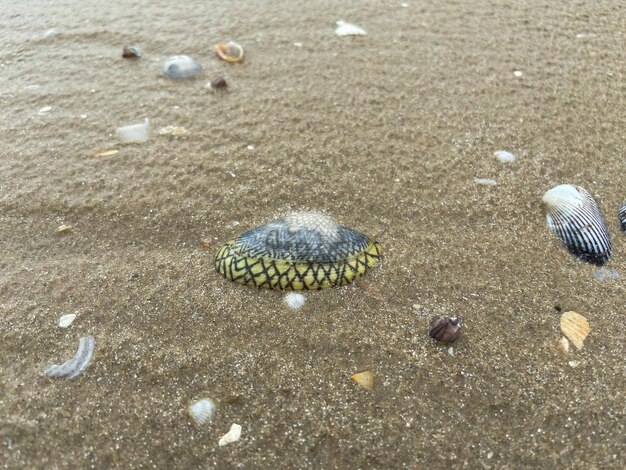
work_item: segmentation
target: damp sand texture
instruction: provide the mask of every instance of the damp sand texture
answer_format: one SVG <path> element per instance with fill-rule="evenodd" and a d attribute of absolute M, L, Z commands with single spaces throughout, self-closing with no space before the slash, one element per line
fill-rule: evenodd
<path fill-rule="evenodd" d="M 0 241 L 0 465 L 4 468 L 236 468 L 624 468 L 625 462 L 624 333 L 626 238 L 619 230 L 616 210 L 625 197 L 624 129 L 625 115 L 624 6 L 615 0 L 554 6 L 543 2 L 344 2 L 103 2 L 4 2 L 0 23 Z M 306 293 L 306 305 L 290 311 L 280 292 L 249 289 L 227 281 L 214 271 L 213 256 L 222 242 L 291 210 L 319 210 L 381 242 L 386 259 L 354 285 Z M 582 186 L 598 201 L 614 245 L 609 267 L 621 277 L 601 282 L 593 277 L 596 268 L 571 256 L 547 227 L 540 201 L 547 189 L 566 183 Z M 73 381 L 45 376 L 45 367 L 73 356 L 79 337 L 93 336 L 97 345 L 89 366 Z M 559 351 L 561 313 L 569 311 L 585 315 L 591 328 L 582 350 Z M 432 316 L 459 316 L 464 334 L 452 346 L 439 344 L 426 334 Z M 162 74 L 165 59 L 188 54 L 204 67 L 197 78 L 172 81 Z M 151 132 L 147 143 L 122 144 L 114 129 L 150 119 Z M 198 428 L 187 409 L 200 399 L 213 399 L 216 413 L 208 427 Z M 212 45 L 233 39 L 246 49 L 242 63 L 226 63 L 216 56 Z M 368 35 L 339 37 L 334 32 L 338 19 L 361 26 Z M 221 447 L 217 443 L 235 423 L 241 426 L 240 440 Z M 349 379 L 366 370 L 374 375 L 371 391 Z M 223 90 L 207 90 L 205 83 L 222 74 L 229 85 Z M 122 48 L 131 45 L 144 51 L 140 59 L 123 59 Z M 165 126 L 184 127 L 187 133 L 159 135 Z M 503 164 L 493 154 L 507 150 L 516 160 Z M 60 316 L 77 314 L 69 328 L 58 327 Z"/>

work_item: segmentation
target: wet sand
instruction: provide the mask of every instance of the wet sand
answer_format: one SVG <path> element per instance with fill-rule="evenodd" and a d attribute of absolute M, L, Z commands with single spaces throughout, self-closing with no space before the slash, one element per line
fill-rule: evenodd
<path fill-rule="evenodd" d="M 624 339 L 626 237 L 618 228 L 617 207 L 626 197 L 624 151 L 626 95 L 624 53 L 626 14 L 617 0 L 552 6 L 542 2 L 451 2 L 438 6 L 416 2 L 234 2 L 89 2 L 10 2 L 0 19 L 0 237 L 3 255 L 0 261 L 0 465 L 4 468 L 453 468 L 623 468 L 626 463 Z M 300 311 L 287 310 L 280 292 L 258 291 L 231 284 L 214 272 L 213 256 L 220 243 L 287 210 L 319 209 L 379 240 L 386 252 L 385 262 L 356 285 L 305 294 L 308 302 Z M 609 267 L 620 274 L 619 280 L 599 282 L 591 276 L 596 269 L 570 256 L 546 227 L 541 207 L 542 193 L 559 183 L 579 184 L 596 197 L 606 217 L 615 248 Z M 560 311 L 575 310 L 588 318 L 592 329 L 583 349 L 564 358 L 558 351 Z M 76 381 L 48 378 L 42 369 L 73 356 L 81 336 L 96 337 L 94 360 Z M 425 335 L 430 317 L 441 314 L 461 316 L 465 332 L 451 353 Z M 173 82 L 161 76 L 162 61 L 176 54 L 190 54 L 205 66 L 201 79 Z M 195 428 L 185 409 L 203 396 L 216 400 L 217 414 L 209 429 Z M 117 126 L 140 122 L 151 118 L 152 138 L 144 144 L 121 144 L 114 132 Z M 246 47 L 243 64 L 226 64 L 214 56 L 210 45 L 233 38 Z M 336 37 L 333 24 L 343 18 L 367 29 L 364 37 Z M 349 376 L 370 369 L 376 376 L 372 392 L 356 387 Z M 217 441 L 235 422 L 243 426 L 241 441 L 220 448 Z M 229 88 L 217 94 L 204 88 L 207 79 L 222 73 Z M 120 58 L 123 45 L 138 45 L 146 55 L 137 61 Z M 178 137 L 157 134 L 166 125 L 183 126 L 190 132 Z M 497 150 L 511 151 L 518 159 L 504 166 L 492 155 Z M 78 313 L 68 329 L 57 326 L 60 315 Z M 474 178 L 493 178 L 495 186 L 477 185 Z M 115 155 L 97 156 L 95 149 L 118 149 Z"/>

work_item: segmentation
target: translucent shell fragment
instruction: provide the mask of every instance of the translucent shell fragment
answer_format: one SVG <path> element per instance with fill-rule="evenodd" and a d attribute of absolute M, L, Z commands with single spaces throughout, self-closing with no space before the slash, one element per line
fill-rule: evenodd
<path fill-rule="evenodd" d="M 288 290 L 319 289 L 349 284 L 379 262 L 382 257 L 382 246 L 364 234 L 336 223 L 333 219 L 323 214 L 312 212 L 298 212 L 253 229 L 226 243 L 219 248 L 215 257 L 215 269 L 225 278 L 238 284 L 269 289 Z"/>
<path fill-rule="evenodd" d="M 567 339 L 579 350 L 583 348 L 583 343 L 590 331 L 589 323 L 585 317 L 573 311 L 566 312 L 561 316 L 560 323 L 561 330 Z"/>
<path fill-rule="evenodd" d="M 214 49 L 217 55 L 222 59 L 228 62 L 238 62 L 242 61 L 244 56 L 244 52 L 243 47 L 239 44 L 233 41 L 229 41 L 228 43 L 219 43 L 214 46 Z"/>
<path fill-rule="evenodd" d="M 179 55 L 168 58 L 165 62 L 163 68 L 164 74 L 171 79 L 183 79 L 192 78 L 199 74 L 202 70 L 202 66 L 197 61 L 191 57 L 186 55 Z"/>
<path fill-rule="evenodd" d="M 579 258 L 592 264 L 601 265 L 605 263 L 610 259 L 612 248 L 610 237 L 604 219 L 596 202 L 588 192 L 580 187 L 568 184 L 557 186 L 545 193 L 542 200 L 545 206 L 548 227 L 556 234 L 570 252 Z"/>

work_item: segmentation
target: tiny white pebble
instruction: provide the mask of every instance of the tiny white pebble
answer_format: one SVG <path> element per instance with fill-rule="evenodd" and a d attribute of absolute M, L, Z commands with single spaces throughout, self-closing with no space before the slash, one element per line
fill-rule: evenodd
<path fill-rule="evenodd" d="M 75 319 L 77 315 L 75 314 L 66 314 L 61 316 L 58 323 L 60 327 L 65 328 L 69 327 L 73 322 Z"/>
<path fill-rule="evenodd" d="M 490 451 L 487 455 L 487 458 L 490 459 L 493 457 L 494 453 Z"/>
<path fill-rule="evenodd" d="M 494 156 L 502 163 L 509 163 L 515 161 L 516 157 L 511 153 L 507 151 L 501 150 L 497 150 L 499 151 L 494 152 Z"/>
<path fill-rule="evenodd" d="M 38 114 L 40 114 L 40 115 L 48 113 L 53 108 L 50 106 L 46 106 L 39 109 Z"/>
<path fill-rule="evenodd" d="M 301 42 L 295 42 L 292 44 L 296 47 L 302 47 L 303 45 L 303 43 Z"/>
<path fill-rule="evenodd" d="M 524 73 L 518 70 L 515 70 L 513 73 L 515 77 L 521 77 L 523 74 Z"/>
<path fill-rule="evenodd" d="M 571 367 L 576 368 L 580 363 L 579 361 L 571 360 L 573 361 L 569 361 L 568 363 Z"/>
<path fill-rule="evenodd" d="M 252 145 L 248 145 L 247 148 L 249 150 L 253 150 L 254 148 L 254 146 Z"/>
<path fill-rule="evenodd" d="M 219 439 L 218 444 L 219 446 L 223 446 L 231 443 L 236 442 L 240 439 L 242 427 L 234 422 L 229 431 Z"/>
<path fill-rule="evenodd" d="M 295 292 L 288 292 L 284 297 L 284 301 L 290 309 L 299 309 L 305 304 L 306 300 L 305 296 L 303 294 Z"/>
<path fill-rule="evenodd" d="M 454 356 L 454 348 L 452 347 L 451 346 L 448 350 L 448 354 L 451 356 Z"/>

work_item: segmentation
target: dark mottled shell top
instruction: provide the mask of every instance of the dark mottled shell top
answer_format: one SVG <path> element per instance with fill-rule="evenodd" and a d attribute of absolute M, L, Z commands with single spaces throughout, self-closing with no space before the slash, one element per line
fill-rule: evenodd
<path fill-rule="evenodd" d="M 286 290 L 319 289 L 336 285 L 343 285 L 364 274 L 368 268 L 377 264 L 382 255 L 382 249 L 379 244 L 362 233 L 336 223 L 326 215 L 310 212 L 299 212 L 250 230 L 223 245 L 217 252 L 215 261 L 217 271 L 228 279 L 238 283 L 252 286 Z"/>

